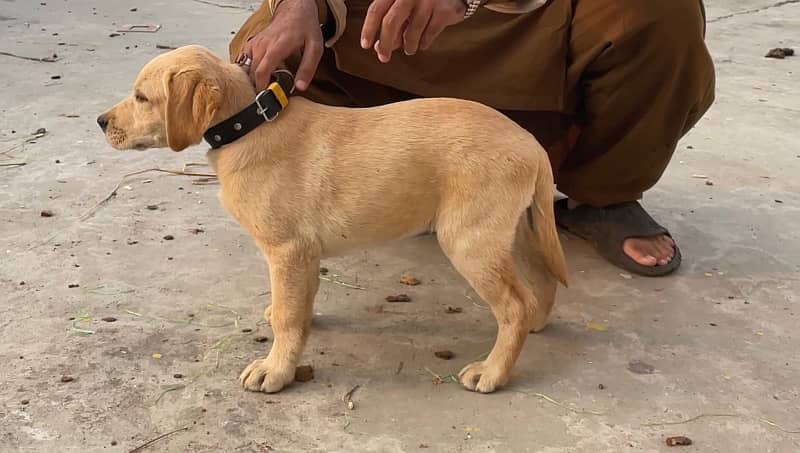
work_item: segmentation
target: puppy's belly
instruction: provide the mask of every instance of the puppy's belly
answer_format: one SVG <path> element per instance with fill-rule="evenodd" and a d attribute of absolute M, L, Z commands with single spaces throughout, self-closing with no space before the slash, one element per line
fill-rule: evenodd
<path fill-rule="evenodd" d="M 434 218 L 434 212 L 423 216 L 404 216 L 393 213 L 378 218 L 374 213 L 366 213 L 360 218 L 354 218 L 345 223 L 331 222 L 319 226 L 318 230 L 323 254 L 326 257 L 336 256 L 390 242 L 412 237 L 432 231 Z"/>

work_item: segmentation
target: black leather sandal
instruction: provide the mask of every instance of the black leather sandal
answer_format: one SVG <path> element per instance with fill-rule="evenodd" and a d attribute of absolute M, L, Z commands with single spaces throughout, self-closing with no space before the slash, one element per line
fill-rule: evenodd
<path fill-rule="evenodd" d="M 603 208 L 596 208 L 585 204 L 569 210 L 567 198 L 555 202 L 555 215 L 557 224 L 567 231 L 593 244 L 600 255 L 613 264 L 632 273 L 652 277 L 662 276 L 672 273 L 680 266 L 682 259 L 680 249 L 675 245 L 675 255 L 667 265 L 645 266 L 638 263 L 624 253 L 623 246 L 625 239 L 666 235 L 671 237 L 669 231 L 655 221 L 641 206 L 638 202 L 626 202 Z"/>

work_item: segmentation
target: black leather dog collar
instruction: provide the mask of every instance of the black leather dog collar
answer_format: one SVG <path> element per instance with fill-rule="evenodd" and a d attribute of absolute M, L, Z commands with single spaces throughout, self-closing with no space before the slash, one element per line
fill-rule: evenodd
<path fill-rule="evenodd" d="M 265 122 L 270 122 L 275 120 L 288 103 L 288 96 L 292 91 L 294 80 L 289 71 L 280 71 L 275 74 L 276 81 L 272 82 L 266 89 L 258 93 L 253 103 L 233 116 L 210 128 L 204 134 L 205 141 L 214 149 L 218 148 L 231 143 L 244 136 Z"/>

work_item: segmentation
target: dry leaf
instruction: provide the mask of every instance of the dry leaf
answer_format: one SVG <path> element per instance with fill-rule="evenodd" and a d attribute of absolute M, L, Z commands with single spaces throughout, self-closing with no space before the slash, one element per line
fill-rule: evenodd
<path fill-rule="evenodd" d="M 586 324 L 586 327 L 592 330 L 594 330 L 602 332 L 607 331 L 607 327 L 604 324 L 600 323 L 590 322 Z"/>
<path fill-rule="evenodd" d="M 420 284 L 420 280 L 413 276 L 408 274 L 405 274 L 400 277 L 400 283 L 405 285 L 412 286 L 416 286 Z"/>

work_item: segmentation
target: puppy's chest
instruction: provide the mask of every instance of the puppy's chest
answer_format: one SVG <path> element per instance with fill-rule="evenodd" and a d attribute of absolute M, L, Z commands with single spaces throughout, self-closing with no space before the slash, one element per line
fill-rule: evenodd
<path fill-rule="evenodd" d="M 258 184 L 245 184 L 249 179 L 245 178 L 227 182 L 225 178 L 220 178 L 220 189 L 218 197 L 223 207 L 250 235 L 263 239 L 279 239 L 286 235 L 286 225 L 296 222 L 291 209 L 287 209 L 287 201 L 282 199 L 279 193 L 268 188 L 273 185 L 261 180 Z"/>

